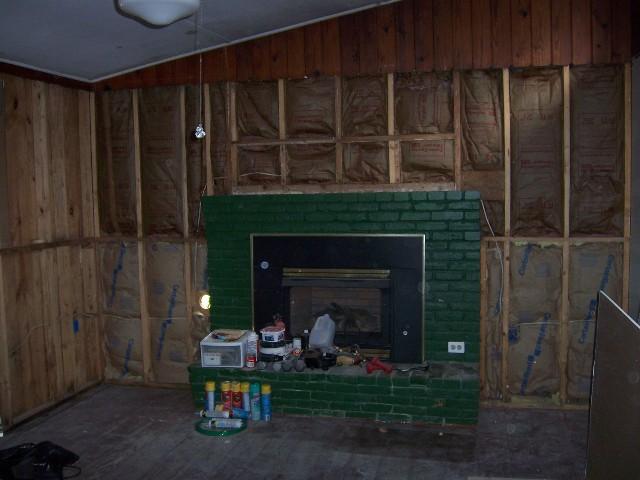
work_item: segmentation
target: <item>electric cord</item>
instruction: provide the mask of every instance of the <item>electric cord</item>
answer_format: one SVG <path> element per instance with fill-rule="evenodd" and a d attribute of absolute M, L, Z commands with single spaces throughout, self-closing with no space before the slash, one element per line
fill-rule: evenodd
<path fill-rule="evenodd" d="M 480 202 L 483 212 L 483 213 L 491 234 L 494 239 L 494 243 L 497 251 L 501 270 L 501 279 L 498 300 L 499 311 L 502 312 L 503 299 L 504 277 L 504 267 L 503 256 L 502 251 L 496 238 L 495 232 L 488 217 L 484 202 L 481 198 Z"/>

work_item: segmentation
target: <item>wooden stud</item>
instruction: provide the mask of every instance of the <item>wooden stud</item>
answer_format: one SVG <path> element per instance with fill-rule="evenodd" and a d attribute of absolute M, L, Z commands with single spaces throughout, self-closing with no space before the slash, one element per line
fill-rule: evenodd
<path fill-rule="evenodd" d="M 460 71 L 453 71 L 453 84 L 454 132 L 455 137 L 454 166 L 454 181 L 458 190 L 462 190 L 462 162 L 461 145 L 462 141 L 461 120 L 461 107 L 460 90 L 461 86 L 460 79 Z"/>
<path fill-rule="evenodd" d="M 387 132 L 390 137 L 395 134 L 395 119 L 394 96 L 394 74 L 389 72 L 386 76 L 387 84 L 387 117 L 388 123 L 387 128 Z M 399 162 L 399 142 L 396 140 L 390 140 L 388 143 L 388 158 L 389 182 L 393 184 L 400 182 L 400 174 L 398 166 Z"/>
<path fill-rule="evenodd" d="M 281 141 L 285 141 L 286 137 L 286 126 L 285 103 L 285 79 L 278 79 L 278 136 Z M 281 181 L 281 185 L 286 185 L 287 175 L 286 148 L 284 144 L 282 144 L 279 150 L 279 154 Z"/>
<path fill-rule="evenodd" d="M 570 176 L 571 134 L 570 125 L 571 121 L 570 98 L 570 72 L 568 66 L 564 66 L 562 71 L 563 87 L 563 168 L 564 172 L 563 197 L 563 230 L 562 253 L 562 275 L 561 312 L 559 322 L 559 351 L 558 358 L 560 370 L 560 400 L 562 404 L 567 403 L 567 396 L 568 374 L 567 370 L 568 354 L 569 301 L 570 246 L 569 242 L 570 232 Z"/>
<path fill-rule="evenodd" d="M 631 108 L 632 96 L 631 87 L 632 83 L 631 70 L 631 63 L 626 63 L 624 69 L 624 122 L 625 128 L 624 161 L 625 194 L 624 205 L 624 235 L 623 258 L 623 296 L 622 307 L 627 312 L 629 308 L 629 288 L 630 266 L 630 246 L 631 224 L 631 192 L 632 170 L 632 113 Z"/>
<path fill-rule="evenodd" d="M 508 387 L 508 363 L 509 343 L 508 339 L 509 325 L 510 290 L 510 219 L 511 197 L 511 150 L 510 109 L 510 84 L 509 71 L 506 67 L 502 69 L 503 104 L 504 144 L 505 188 L 505 209 L 504 207 L 505 221 L 504 228 L 506 241 L 504 242 L 503 257 L 503 293 L 501 318 L 502 324 L 502 350 L 501 379 L 502 397 L 504 401 L 510 401 L 510 393 Z"/>
<path fill-rule="evenodd" d="M 183 223 L 183 263 L 184 267 L 183 277 L 185 297 L 185 304 L 186 324 L 190 326 L 192 322 L 193 314 L 193 301 L 194 303 L 191 269 L 191 245 L 190 241 L 191 231 L 189 223 L 188 170 L 186 136 L 187 129 L 186 122 L 186 102 L 185 87 L 180 87 L 180 139 L 181 169 L 182 173 L 181 180 Z M 187 328 L 185 334 L 184 341 L 186 345 L 190 345 L 192 341 L 191 334 L 191 328 Z M 206 160 L 207 156 L 206 153 L 204 157 L 207 164 L 207 177 L 211 171 L 211 162 Z M 209 89 L 207 87 L 205 99 L 205 113 L 207 110 Z M 160 377 L 156 373 L 155 378 Z M 205 139 L 210 136 L 208 134 Z M 208 150 L 205 143 L 205 148 Z"/>
<path fill-rule="evenodd" d="M 146 272 L 146 260 L 143 236 L 144 235 L 143 224 L 141 166 L 140 128 L 139 109 L 139 99 L 138 90 L 133 90 L 133 110 L 135 161 L 136 189 L 137 242 L 138 262 L 138 274 L 140 302 L 141 324 L 142 358 L 143 380 L 148 383 L 153 380 L 152 358 L 151 353 L 152 350 L 150 332 L 150 319 L 148 311 L 147 299 Z"/>
<path fill-rule="evenodd" d="M 229 117 L 228 119 L 229 123 L 229 129 L 231 136 L 231 143 L 229 147 L 231 168 L 231 183 L 232 189 L 238 185 L 238 145 L 237 147 L 238 135 L 236 113 L 236 82 L 230 82 L 227 86 L 227 98 L 228 106 L 227 110 Z"/>
<path fill-rule="evenodd" d="M 12 389 L 10 371 L 10 364 L 8 340 L 7 315 L 5 304 L 4 277 L 4 255 L 0 252 L 0 409 L 0 414 L 3 424 L 8 425 L 12 425 L 13 410 L 12 397 Z"/>
<path fill-rule="evenodd" d="M 487 317 L 488 295 L 488 283 L 487 254 L 488 242 L 481 242 L 480 247 L 480 322 L 479 371 L 480 393 L 481 398 L 485 397 L 486 387 L 486 343 L 488 321 Z"/>
<path fill-rule="evenodd" d="M 210 98 L 210 89 L 211 85 L 208 84 L 204 86 L 204 110 L 205 132 L 208 134 L 205 136 L 204 157 L 206 176 L 206 193 L 210 196 L 214 194 L 213 168 L 211 154 L 211 138 L 213 134 L 212 127 L 212 116 Z"/>
<path fill-rule="evenodd" d="M 96 131 L 96 104 L 95 93 L 91 92 L 90 100 L 91 124 L 91 163 L 93 194 L 94 238 L 100 238 L 101 234 L 99 211 L 98 182 Z M 94 242 L 92 246 L 93 254 L 93 266 L 95 274 L 94 283 L 96 298 L 97 323 L 95 333 L 99 351 L 98 364 L 99 380 L 104 378 L 105 365 L 106 361 L 102 344 L 104 343 L 105 335 L 103 327 L 103 321 L 102 302 L 99 295 L 100 290 L 99 265 L 99 256 L 98 245 Z"/>
<path fill-rule="evenodd" d="M 343 144 L 341 143 L 342 133 L 342 78 L 339 76 L 335 76 L 335 124 L 336 146 L 336 183 L 341 184 L 343 180 Z"/>

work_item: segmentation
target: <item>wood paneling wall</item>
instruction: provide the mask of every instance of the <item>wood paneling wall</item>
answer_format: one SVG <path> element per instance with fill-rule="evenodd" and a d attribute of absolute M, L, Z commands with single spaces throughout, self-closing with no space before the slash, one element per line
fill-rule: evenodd
<path fill-rule="evenodd" d="M 0 144 L 8 188 L 0 206 L 8 220 L 2 224 L 4 244 L 0 248 L 0 413 L 5 423 L 14 423 L 101 380 L 103 376 L 101 338 L 98 310 L 95 247 L 91 240 L 96 232 L 92 150 L 92 93 L 14 76 L 0 76 L 4 84 L 4 137 Z"/>
<path fill-rule="evenodd" d="M 281 78 L 300 78 L 306 75 L 360 75 L 402 71 L 417 71 L 494 68 L 601 63 L 624 63 L 631 58 L 631 0 L 404 0 L 397 3 L 318 23 L 239 44 L 207 52 L 202 55 L 204 82 L 227 80 L 267 80 Z M 97 89 L 114 89 L 197 83 L 199 79 L 199 56 L 191 56 L 109 79 L 95 85 Z"/>

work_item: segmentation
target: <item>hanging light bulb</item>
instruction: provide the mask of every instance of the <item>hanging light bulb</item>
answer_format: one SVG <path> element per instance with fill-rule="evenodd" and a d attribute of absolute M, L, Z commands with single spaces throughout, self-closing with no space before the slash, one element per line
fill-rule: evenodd
<path fill-rule="evenodd" d="M 200 4 L 200 0 L 118 0 L 118 6 L 124 12 L 155 26 L 166 26 L 178 20 L 189 16 L 195 13 L 199 8 Z"/>
<path fill-rule="evenodd" d="M 200 139 L 204 138 L 206 135 L 206 133 L 203 127 L 202 123 L 198 123 L 196 127 L 195 126 L 194 134 L 195 138 Z"/>

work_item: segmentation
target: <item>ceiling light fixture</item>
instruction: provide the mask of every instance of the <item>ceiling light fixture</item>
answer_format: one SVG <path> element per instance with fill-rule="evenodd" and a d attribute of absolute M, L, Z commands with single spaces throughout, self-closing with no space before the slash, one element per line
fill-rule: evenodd
<path fill-rule="evenodd" d="M 157 26 L 166 26 L 178 20 L 194 14 L 199 8 L 200 4 L 200 0 L 118 0 L 118 6 L 125 13 L 138 18 L 150 24 Z"/>

